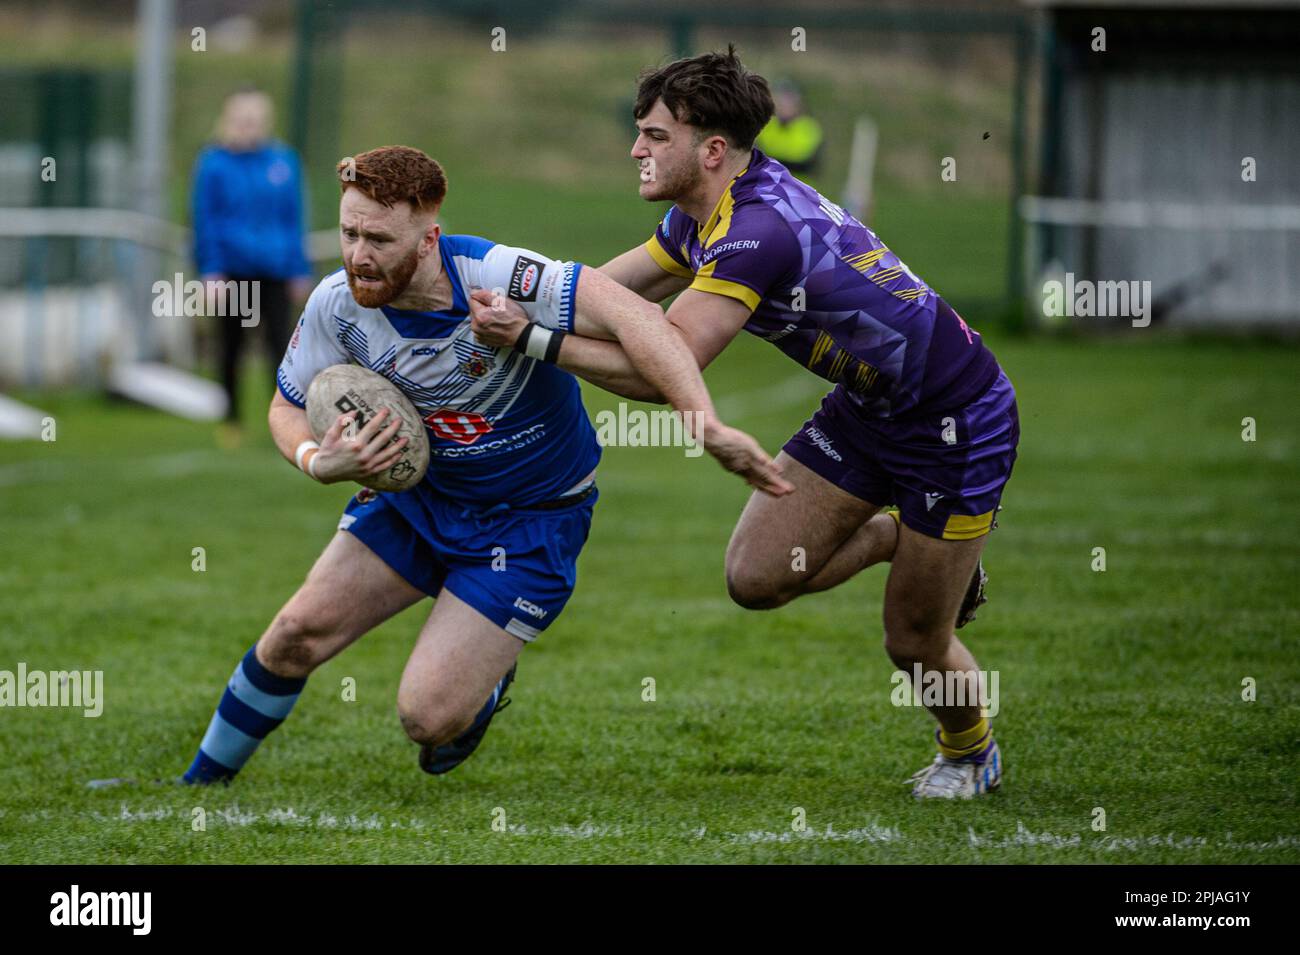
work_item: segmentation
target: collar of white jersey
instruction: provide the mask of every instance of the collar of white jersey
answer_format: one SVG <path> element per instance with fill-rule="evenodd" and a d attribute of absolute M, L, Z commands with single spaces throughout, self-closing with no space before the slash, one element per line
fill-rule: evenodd
<path fill-rule="evenodd" d="M 381 311 L 399 333 L 406 337 L 425 337 L 419 334 L 409 334 L 417 331 L 418 324 L 428 319 L 460 322 L 469 314 L 467 298 L 452 254 L 448 252 L 445 243 L 448 237 L 440 234 L 438 242 L 441 265 L 451 281 L 453 299 L 451 306 L 448 310 L 430 311 L 401 309 L 386 305 L 380 307 Z"/>

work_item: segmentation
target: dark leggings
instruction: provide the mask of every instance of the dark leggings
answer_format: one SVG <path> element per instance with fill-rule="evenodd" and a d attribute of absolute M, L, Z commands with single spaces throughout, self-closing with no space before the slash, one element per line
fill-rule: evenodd
<path fill-rule="evenodd" d="M 237 282 L 259 282 L 258 325 L 245 327 L 238 315 L 216 318 L 220 331 L 220 376 L 228 399 L 227 421 L 239 421 L 238 390 L 238 373 L 240 354 L 244 341 L 251 336 L 261 333 L 270 365 L 272 393 L 275 388 L 275 374 L 287 348 L 290 332 L 290 306 L 288 284 L 285 280 L 243 276 L 229 276 Z"/>

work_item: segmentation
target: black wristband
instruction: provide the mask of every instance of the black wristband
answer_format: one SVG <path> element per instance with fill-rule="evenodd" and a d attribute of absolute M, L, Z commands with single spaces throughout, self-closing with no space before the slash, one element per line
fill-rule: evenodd
<path fill-rule="evenodd" d="M 534 327 L 534 323 L 529 322 L 520 334 L 513 345 L 513 349 L 524 354 L 528 341 L 532 334 Z"/>
<path fill-rule="evenodd" d="M 552 329 L 550 338 L 548 342 L 543 360 L 548 363 L 554 364 L 557 363 L 562 341 L 567 333 L 558 329 Z"/>

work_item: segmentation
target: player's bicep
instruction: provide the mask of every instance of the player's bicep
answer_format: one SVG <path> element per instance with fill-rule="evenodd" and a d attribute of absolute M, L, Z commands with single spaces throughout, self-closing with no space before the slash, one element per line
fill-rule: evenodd
<path fill-rule="evenodd" d="M 740 333 L 751 313 L 751 308 L 743 301 L 731 296 L 689 288 L 679 295 L 667 312 L 667 318 L 690 348 L 702 370 Z"/>
<path fill-rule="evenodd" d="M 600 271 L 624 287 L 653 302 L 658 302 L 686 288 L 694 277 L 691 272 L 670 259 L 673 268 L 667 267 L 656 258 L 646 243 L 624 253 L 600 267 Z"/>
<path fill-rule="evenodd" d="M 277 393 L 298 408 L 305 407 L 307 390 L 315 376 L 326 367 L 349 362 L 349 355 L 332 333 L 330 326 L 332 319 L 326 304 L 326 284 L 332 279 L 326 278 L 311 295 L 295 328 L 276 375 Z"/>
<path fill-rule="evenodd" d="M 268 411 L 268 422 L 270 423 L 273 436 L 280 432 L 296 434 L 305 430 L 310 433 L 306 409 L 288 400 L 278 388 L 272 398 Z M 299 442 L 303 440 L 308 438 L 299 438 Z"/>

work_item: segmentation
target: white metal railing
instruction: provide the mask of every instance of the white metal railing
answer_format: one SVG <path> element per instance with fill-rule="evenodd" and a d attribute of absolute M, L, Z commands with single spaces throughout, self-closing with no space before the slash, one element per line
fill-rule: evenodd
<path fill-rule="evenodd" d="M 1210 204 L 1189 202 L 1093 200 L 1032 196 L 1022 196 L 1018 205 L 1021 218 L 1032 224 L 1071 226 L 1268 231 L 1285 231 L 1300 230 L 1300 205 Z"/>
<path fill-rule="evenodd" d="M 190 255 L 191 231 L 188 227 L 130 210 L 100 208 L 24 208 L 0 208 L 0 238 L 21 238 L 51 236 L 121 240 L 184 257 Z M 311 231 L 307 236 L 308 256 L 314 263 L 339 257 L 338 234 L 335 229 Z"/>

